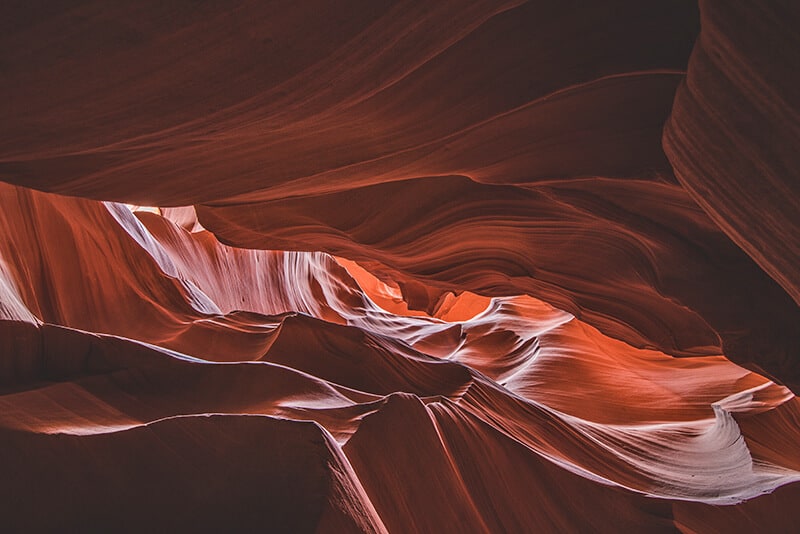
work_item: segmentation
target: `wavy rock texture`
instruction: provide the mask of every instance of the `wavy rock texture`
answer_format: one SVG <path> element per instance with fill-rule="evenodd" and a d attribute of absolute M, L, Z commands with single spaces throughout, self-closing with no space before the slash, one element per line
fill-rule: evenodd
<path fill-rule="evenodd" d="M 664 146 L 680 182 L 717 224 L 800 304 L 800 269 L 796 260 L 800 255 L 800 237 L 797 231 L 797 215 L 800 210 L 800 157 L 797 148 L 800 143 L 800 98 L 796 89 L 800 76 L 800 61 L 796 52 L 800 43 L 796 25 L 800 18 L 800 6 L 790 0 L 749 5 L 744 3 L 731 6 L 724 2 L 700 1 L 703 30 L 692 54 L 686 78 L 676 94 L 675 106 L 664 132 Z"/>
<path fill-rule="evenodd" d="M 250 247 L 301 250 L 320 250 L 372 264 L 375 271 L 397 280 L 414 279 L 444 290 L 455 288 L 496 296 L 526 293 L 545 300 L 586 320 L 610 335 L 642 347 L 653 347 L 675 355 L 720 353 L 721 349 L 736 362 L 755 363 L 796 387 L 799 373 L 794 355 L 799 343 L 800 308 L 745 255 L 727 240 L 677 185 L 596 179 L 528 188 L 480 185 L 464 177 L 436 177 L 370 186 L 345 192 L 241 205 L 199 208 L 200 222 L 227 243 Z M 432 302 L 412 293 L 409 303 L 424 309 Z"/>
<path fill-rule="evenodd" d="M 173 530 L 317 532 L 672 532 L 793 531 L 800 517 L 800 387 L 797 192 L 796 9 L 788 2 L 728 6 L 720 2 L 600 2 L 313 2 L 166 3 L 12 2 L 0 7 L 0 125 L 0 335 L 0 522 L 9 531 L 97 530 L 141 531 L 157 524 Z"/>
<path fill-rule="evenodd" d="M 667 165 L 658 141 L 696 31 L 696 7 L 689 1 L 652 6 L 626 0 L 585 8 L 579 18 L 571 5 L 545 6 L 515 0 L 464 2 L 359 2 L 250 2 L 196 7 L 194 1 L 164 5 L 156 1 L 110 10 L 99 0 L 37 11 L 26 2 L 5 9 L 1 60 L 8 82 L 0 96 L 18 105 L 5 107 L 0 118 L 10 133 L 0 144 L 0 176 L 7 181 L 67 194 L 161 206 L 192 204 L 270 189 L 258 196 L 300 194 L 399 179 L 415 171 L 426 177 L 434 167 L 463 166 L 507 182 L 576 174 L 628 174 Z M 495 148 L 463 158 L 471 143 L 484 143 L 490 134 Z M 497 165 L 517 168 L 517 173 L 491 171 Z M 553 115 L 554 108 L 576 113 Z M 615 110 L 625 108 L 621 121 Z"/>
<path fill-rule="evenodd" d="M 676 359 L 658 351 L 638 349 L 609 337 L 571 315 L 530 297 L 485 298 L 466 293 L 440 305 L 438 316 L 403 315 L 401 293 L 352 263 L 322 254 L 234 249 L 218 243 L 208 231 L 190 232 L 166 218 L 114 204 L 60 197 L 7 185 L 0 188 L 5 226 L 27 230 L 3 235 L 4 293 L 2 427 L 11 475 L 4 483 L 19 527 L 110 525 L 120 516 L 137 515 L 123 527 L 134 531 L 153 519 L 180 527 L 232 524 L 242 528 L 267 522 L 285 530 L 426 531 L 453 524 L 466 531 L 681 528 L 709 521 L 714 529 L 728 517 L 711 518 L 680 503 L 724 504 L 749 518 L 749 509 L 766 498 L 778 506 L 793 499 L 794 492 L 758 496 L 800 479 L 797 420 L 800 405 L 788 389 L 736 366 L 720 355 Z M 31 518 L 35 496 L 16 487 L 26 479 L 46 480 L 56 512 Z M 133 495 L 161 476 L 173 481 L 141 499 Z M 78 493 L 67 491 L 76 475 L 90 479 Z M 103 504 L 103 514 L 73 504 L 88 500 Z M 380 308 L 370 295 L 400 307 L 394 313 Z M 267 505 L 256 505 L 250 487 L 255 483 Z M 533 508 L 519 500 L 538 487 Z M 110 467 L 134 449 L 137 459 Z M 225 489 L 233 479 L 243 496 Z M 784 516 L 769 519 L 777 529 Z"/>

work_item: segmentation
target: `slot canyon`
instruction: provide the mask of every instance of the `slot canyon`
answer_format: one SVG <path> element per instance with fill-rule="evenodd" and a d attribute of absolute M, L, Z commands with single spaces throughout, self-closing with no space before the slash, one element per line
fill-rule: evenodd
<path fill-rule="evenodd" d="M 245 0 L 207 1 L 5 0 L 0 8 L 0 530 L 7 532 L 284 532 L 299 533 L 797 532 L 800 527 L 800 291 L 800 3 L 795 0 L 427 0 Z"/>

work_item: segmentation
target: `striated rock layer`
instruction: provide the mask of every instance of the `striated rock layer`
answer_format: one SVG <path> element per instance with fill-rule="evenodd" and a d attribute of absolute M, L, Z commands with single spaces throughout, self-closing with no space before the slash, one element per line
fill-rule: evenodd
<path fill-rule="evenodd" d="M 138 532 L 158 524 L 172 530 L 314 532 L 790 532 L 800 519 L 800 324 L 798 220 L 797 9 L 788 0 L 737 6 L 715 1 L 557 3 L 510 1 L 146 2 L 125 6 L 88 0 L 73 2 L 5 2 L 0 11 L 0 351 L 0 525 L 8 531 L 101 530 Z"/>
<path fill-rule="evenodd" d="M 800 5 L 790 0 L 730 5 L 725 2 L 700 0 L 703 29 L 692 53 L 686 78 L 677 92 L 673 111 L 664 131 L 664 147 L 681 183 L 717 224 L 800 304 L 800 235 L 796 232 L 800 207 L 800 97 L 796 88 L 800 80 L 800 60 L 796 51 L 800 45 L 797 24 L 800 19 Z"/>
<path fill-rule="evenodd" d="M 354 263 L 323 254 L 238 249 L 219 244 L 207 230 L 191 232 L 164 217 L 115 204 L 61 197 L 6 185 L 0 187 L 5 227 L 19 230 L 3 235 L 2 405 L 0 420 L 8 476 L 2 482 L 14 526 L 24 528 L 118 526 L 119 517 L 134 516 L 120 527 L 135 531 L 154 519 L 176 527 L 262 526 L 295 531 L 432 531 L 454 524 L 464 531 L 617 529 L 722 529 L 728 516 L 705 515 L 701 508 L 722 505 L 749 518 L 752 510 L 791 503 L 800 487 L 800 403 L 790 391 L 717 355 L 675 358 L 655 350 L 634 348 L 543 302 L 526 296 L 486 298 L 466 293 L 442 301 L 435 317 L 407 310 L 399 289 L 388 286 Z M 53 513 L 34 514 L 44 480 Z M 765 524 L 780 529 L 790 515 L 769 517 Z M 170 481 L 153 492 L 147 486 L 163 478 Z"/>

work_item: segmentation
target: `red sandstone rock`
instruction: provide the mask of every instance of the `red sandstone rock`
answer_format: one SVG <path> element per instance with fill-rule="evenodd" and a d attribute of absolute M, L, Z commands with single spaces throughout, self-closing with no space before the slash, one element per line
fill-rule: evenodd
<path fill-rule="evenodd" d="M 15 531 L 169 529 L 174 530 L 324 532 L 792 531 L 799 520 L 800 454 L 798 247 L 797 9 L 788 0 L 741 6 L 705 0 L 695 3 L 612 1 L 599 3 L 321 1 L 272 3 L 5 3 L 0 13 L 0 249 L 0 529 Z"/>

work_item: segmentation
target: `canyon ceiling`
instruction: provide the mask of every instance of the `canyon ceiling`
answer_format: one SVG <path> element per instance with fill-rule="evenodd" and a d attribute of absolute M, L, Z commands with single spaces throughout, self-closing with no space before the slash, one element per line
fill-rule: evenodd
<path fill-rule="evenodd" d="M 793 0 L 736 1 L 614 0 L 590 2 L 321 0 L 121 2 L 11 0 L 0 5 L 0 477 L 2 530 L 357 532 L 792 532 L 800 520 L 800 279 L 800 3 Z"/>

